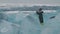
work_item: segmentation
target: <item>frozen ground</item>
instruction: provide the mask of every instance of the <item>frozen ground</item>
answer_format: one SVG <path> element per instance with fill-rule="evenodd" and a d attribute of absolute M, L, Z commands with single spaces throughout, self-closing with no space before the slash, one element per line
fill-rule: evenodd
<path fill-rule="evenodd" d="M 42 26 L 39 22 L 39 20 L 38 16 L 35 11 L 20 11 L 16 13 L 17 12 L 13 13 L 4 13 L 5 16 L 4 19 L 0 20 L 1 21 L 0 24 L 0 34 L 60 34 L 60 14 L 59 10 L 56 10 L 56 12 L 52 12 L 46 13 L 48 12 L 44 13 L 43 14 L 44 20 L 44 24 Z M 51 17 L 55 16 L 54 18 L 50 19 Z"/>

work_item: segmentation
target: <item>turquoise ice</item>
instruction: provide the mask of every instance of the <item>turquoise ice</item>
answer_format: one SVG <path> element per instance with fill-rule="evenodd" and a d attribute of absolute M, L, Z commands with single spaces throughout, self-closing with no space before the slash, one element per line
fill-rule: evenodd
<path fill-rule="evenodd" d="M 43 13 L 44 23 L 44 25 L 41 25 L 39 21 L 38 14 L 37 16 L 36 11 L 19 11 L 18 13 L 6 14 L 5 15 L 6 18 L 1 21 L 0 24 L 1 22 L 0 27 L 0 34 L 59 34 L 60 30 L 60 20 L 59 16 L 60 18 L 60 14 L 59 10 L 55 10 L 56 12 L 47 13 Z M 50 17 L 53 17 L 51 16 L 55 16 L 55 18 L 50 19 Z"/>

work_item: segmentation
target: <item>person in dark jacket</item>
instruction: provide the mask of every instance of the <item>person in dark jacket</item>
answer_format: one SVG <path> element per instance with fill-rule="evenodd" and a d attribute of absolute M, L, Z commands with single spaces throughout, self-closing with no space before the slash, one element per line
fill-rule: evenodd
<path fill-rule="evenodd" d="M 35 12 L 39 15 L 39 19 L 40 23 L 43 23 L 43 13 L 42 15 L 43 12 L 41 7 L 38 11 Z"/>

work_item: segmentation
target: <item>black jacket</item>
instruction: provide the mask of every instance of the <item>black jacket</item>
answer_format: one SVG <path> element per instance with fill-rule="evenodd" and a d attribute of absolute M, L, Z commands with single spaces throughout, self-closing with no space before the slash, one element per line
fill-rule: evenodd
<path fill-rule="evenodd" d="M 35 12 L 39 15 L 43 13 L 43 11 L 37 11 Z"/>

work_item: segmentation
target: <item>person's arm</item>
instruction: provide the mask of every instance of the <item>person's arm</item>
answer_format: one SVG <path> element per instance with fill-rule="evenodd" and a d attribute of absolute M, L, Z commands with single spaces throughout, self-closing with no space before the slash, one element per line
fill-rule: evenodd
<path fill-rule="evenodd" d="M 38 12 L 41 13 L 43 13 L 43 11 Z"/>

